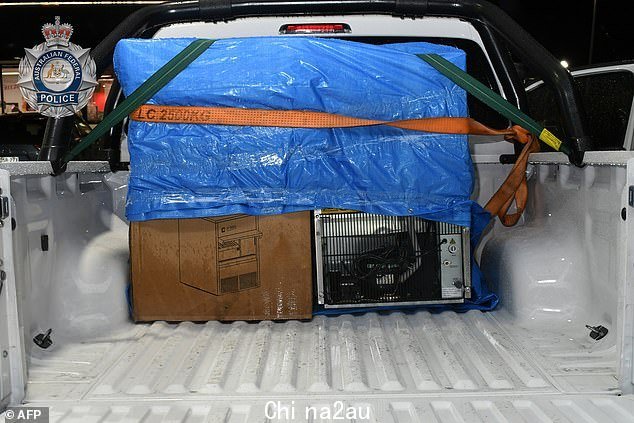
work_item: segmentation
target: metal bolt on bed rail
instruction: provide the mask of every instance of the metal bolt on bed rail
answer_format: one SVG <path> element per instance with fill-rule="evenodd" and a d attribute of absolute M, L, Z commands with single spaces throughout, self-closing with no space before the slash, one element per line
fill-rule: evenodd
<path fill-rule="evenodd" d="M 53 343 L 53 342 L 50 337 L 52 330 L 50 327 L 44 334 L 41 333 L 37 335 L 33 338 L 34 343 L 40 347 L 40 348 L 45 349 L 49 348 Z"/>
<path fill-rule="evenodd" d="M 589 335 L 591 338 L 597 341 L 605 337 L 608 333 L 608 329 L 603 326 L 600 325 L 596 326 L 585 325 L 585 327 L 591 331 Z"/>

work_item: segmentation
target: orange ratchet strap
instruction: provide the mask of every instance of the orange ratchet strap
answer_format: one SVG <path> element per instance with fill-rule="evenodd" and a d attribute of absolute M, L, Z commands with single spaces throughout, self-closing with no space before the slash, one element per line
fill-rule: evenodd
<path fill-rule="evenodd" d="M 513 135 L 513 130 L 498 130 L 492 129 L 470 118 L 454 118 L 450 117 L 428 118 L 393 121 L 371 120 L 322 112 L 287 110 L 250 109 L 218 107 L 163 106 L 144 105 L 131 114 L 131 119 L 146 122 L 246 126 L 278 127 L 295 128 L 346 128 L 384 125 L 404 129 L 436 133 L 453 134 L 494 135 Z"/>
<path fill-rule="evenodd" d="M 348 128 L 384 125 L 408 130 L 446 134 L 485 135 L 502 135 L 508 140 L 515 140 L 525 145 L 506 180 L 485 206 L 486 211 L 498 217 L 505 226 L 515 226 L 526 206 L 528 190 L 527 191 L 526 170 L 530 153 L 539 151 L 539 143 L 534 135 L 519 126 L 515 126 L 501 130 L 492 129 L 470 118 L 456 117 L 425 118 L 393 121 L 371 120 L 321 112 L 286 110 L 246 109 L 238 108 L 148 105 L 143 105 L 131 114 L 130 118 L 137 121 L 165 123 L 274 127 L 297 128 Z M 512 214 L 507 213 L 515 200 L 516 212 Z"/>

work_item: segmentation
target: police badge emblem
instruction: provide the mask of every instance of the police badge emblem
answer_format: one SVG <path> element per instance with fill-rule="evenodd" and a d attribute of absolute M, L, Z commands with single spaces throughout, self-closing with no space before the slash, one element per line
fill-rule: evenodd
<path fill-rule="evenodd" d="M 90 49 L 84 49 L 77 45 L 69 42 L 74 29 L 68 23 L 60 24 L 60 17 L 56 15 L 54 24 L 45 24 L 42 28 L 42 33 L 46 41 L 29 49 L 25 48 L 26 56 L 20 61 L 18 85 L 24 98 L 29 105 L 43 115 L 56 118 L 72 115 L 83 108 L 90 100 L 97 84 L 96 75 L 96 66 L 89 54 Z"/>

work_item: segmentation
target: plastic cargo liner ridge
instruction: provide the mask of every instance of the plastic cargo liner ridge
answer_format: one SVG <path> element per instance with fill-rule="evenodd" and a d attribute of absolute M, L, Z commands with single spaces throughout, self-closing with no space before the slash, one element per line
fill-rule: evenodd
<path fill-rule="evenodd" d="M 424 133 L 410 134 L 401 129 L 387 127 L 310 129 L 268 128 L 248 126 L 230 128 L 214 125 L 182 125 L 132 121 L 130 125 L 131 175 L 127 213 L 130 220 L 199 217 L 237 213 L 270 214 L 326 207 L 345 207 L 372 213 L 399 215 L 413 214 L 430 219 L 472 226 L 474 247 L 491 216 L 469 200 L 472 182 L 470 156 L 466 136 Z M 218 41 L 150 100 L 150 104 L 213 106 L 270 109 L 316 111 L 383 120 L 395 120 L 466 115 L 466 94 L 413 54 L 438 53 L 464 69 L 465 55 L 458 49 L 424 43 L 372 46 L 337 40 L 277 38 L 273 39 L 247 39 Z M 168 60 L 193 41 L 189 40 L 124 40 L 115 51 L 115 67 L 125 93 L 129 95 L 163 65 L 152 59 L 152 65 L 139 69 L 133 58 L 143 54 Z M 473 300 L 463 308 L 493 309 L 498 298 L 486 289 L 476 266 L 473 262 Z M 380 93 L 381 99 L 367 101 L 365 93 Z M 310 57 L 319 58 L 314 64 L 307 63 Z M 358 57 L 363 57 L 363 67 L 359 67 Z M 337 186 L 344 187 L 333 192 L 328 191 Z M 203 71 L 213 67 L 213 73 Z"/>

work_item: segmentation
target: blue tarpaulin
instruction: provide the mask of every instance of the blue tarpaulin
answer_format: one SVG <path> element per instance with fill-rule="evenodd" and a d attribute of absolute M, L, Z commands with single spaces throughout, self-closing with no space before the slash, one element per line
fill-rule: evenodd
<path fill-rule="evenodd" d="M 424 133 L 383 126 L 356 128 L 310 129 L 154 123 L 130 121 L 128 135 L 131 167 L 126 214 L 130 221 L 170 218 L 190 218 L 243 213 L 261 215 L 324 208 L 342 208 L 389 215 L 416 215 L 427 219 L 467 226 L 472 226 L 472 165 L 466 136 Z M 368 119 L 393 120 L 429 117 L 467 117 L 466 93 L 415 55 L 436 52 L 464 70 L 466 53 L 456 48 L 420 42 L 385 45 L 372 45 L 341 40 L 303 37 L 261 37 L 219 40 L 150 100 L 151 104 L 179 106 L 207 106 L 283 110 L 305 110 L 327 112 Z M 127 96 L 193 40 L 189 39 L 128 39 L 118 43 L 115 53 L 115 70 L 124 92 Z"/>

